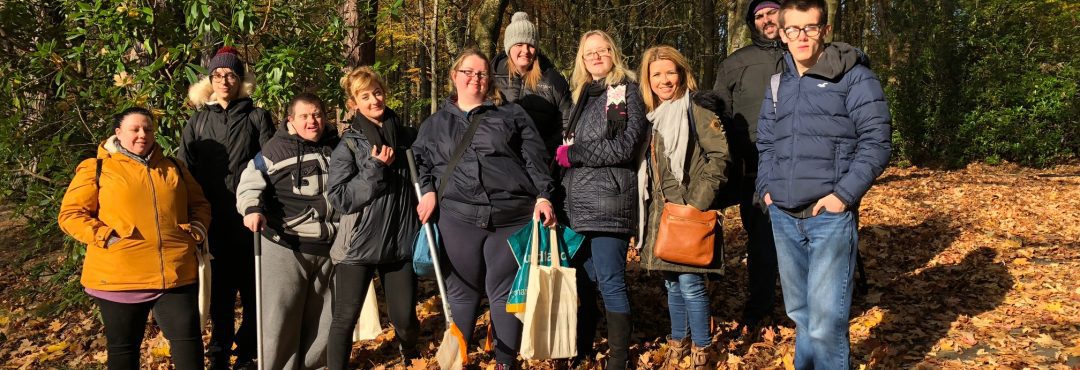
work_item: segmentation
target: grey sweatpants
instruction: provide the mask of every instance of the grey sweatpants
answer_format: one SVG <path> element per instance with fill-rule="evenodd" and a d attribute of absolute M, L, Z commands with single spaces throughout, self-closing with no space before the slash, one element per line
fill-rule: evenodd
<path fill-rule="evenodd" d="M 332 263 L 329 257 L 300 253 L 278 244 L 264 237 L 261 260 L 262 274 L 260 283 L 262 298 L 262 316 L 265 369 L 276 369 L 293 370 L 322 368 L 326 366 L 326 342 L 331 320 L 331 297 L 330 290 Z"/>

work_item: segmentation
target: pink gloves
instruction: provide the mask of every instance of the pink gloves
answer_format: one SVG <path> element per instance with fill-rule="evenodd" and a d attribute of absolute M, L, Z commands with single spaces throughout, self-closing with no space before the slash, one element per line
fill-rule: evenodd
<path fill-rule="evenodd" d="M 557 162 L 561 167 L 566 168 L 570 168 L 571 164 L 568 155 L 569 145 L 561 145 L 556 149 L 556 153 L 555 158 Z"/>

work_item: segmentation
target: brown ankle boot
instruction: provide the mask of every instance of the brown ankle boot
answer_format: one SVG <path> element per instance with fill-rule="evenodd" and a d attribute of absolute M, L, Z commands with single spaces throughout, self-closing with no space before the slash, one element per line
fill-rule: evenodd
<path fill-rule="evenodd" d="M 679 369 L 679 365 L 683 358 L 687 356 L 690 352 L 690 346 L 688 338 L 678 341 L 671 339 L 669 335 L 668 340 L 668 347 L 662 369 L 671 370 Z"/>
<path fill-rule="evenodd" d="M 691 361 L 691 368 L 695 370 L 703 370 L 708 368 L 709 358 L 709 346 L 703 347 L 699 347 L 693 344 L 690 351 Z"/>

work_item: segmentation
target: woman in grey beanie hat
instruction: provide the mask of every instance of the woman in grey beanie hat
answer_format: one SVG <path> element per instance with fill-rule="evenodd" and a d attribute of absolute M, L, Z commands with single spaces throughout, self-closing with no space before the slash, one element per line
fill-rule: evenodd
<path fill-rule="evenodd" d="M 532 119 L 544 141 L 549 156 L 554 154 L 554 149 L 561 143 L 561 131 L 565 117 L 569 114 L 571 103 L 568 85 L 565 79 L 548 59 L 541 54 L 537 45 L 537 29 L 526 12 L 516 12 L 505 30 L 503 44 L 505 54 L 498 55 L 492 64 L 494 81 L 505 101 L 515 102 L 522 106 Z"/>

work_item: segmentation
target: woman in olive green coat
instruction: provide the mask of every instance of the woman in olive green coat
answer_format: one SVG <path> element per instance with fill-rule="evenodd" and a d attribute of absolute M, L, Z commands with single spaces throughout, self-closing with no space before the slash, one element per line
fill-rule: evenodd
<path fill-rule="evenodd" d="M 639 183 L 648 184 L 647 205 L 648 210 L 641 259 L 646 269 L 663 272 L 667 292 L 672 331 L 669 340 L 669 351 L 664 368 L 675 366 L 689 353 L 692 357 L 692 368 L 701 370 L 707 366 L 707 350 L 711 344 L 709 301 L 706 286 L 706 273 L 722 273 L 722 237 L 717 234 L 712 261 L 707 267 L 688 266 L 665 261 L 653 255 L 664 201 L 692 206 L 700 210 L 709 210 L 718 191 L 726 181 L 725 172 L 729 158 L 728 146 L 721 124 L 714 113 L 693 103 L 689 94 L 697 87 L 685 58 L 676 50 L 668 46 L 652 47 L 644 53 L 640 70 L 642 94 L 653 130 L 649 160 L 639 175 Z M 687 345 L 688 339 L 692 339 L 692 346 Z M 663 187 L 662 196 L 657 184 Z"/>

